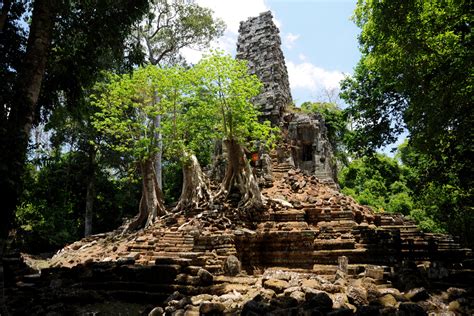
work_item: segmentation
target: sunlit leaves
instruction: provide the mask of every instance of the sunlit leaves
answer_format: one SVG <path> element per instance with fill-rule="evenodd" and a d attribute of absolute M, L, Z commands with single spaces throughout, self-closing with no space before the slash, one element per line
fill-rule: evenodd
<path fill-rule="evenodd" d="M 132 75 L 108 75 L 106 83 L 98 83 L 92 96 L 92 104 L 100 110 L 95 115 L 93 124 L 96 129 L 113 139 L 105 144 L 119 152 L 134 156 L 138 161 L 152 157 L 158 149 L 156 133 L 161 132 L 165 154 L 169 157 L 185 157 L 184 152 L 200 154 L 209 153 L 214 141 L 218 139 L 234 139 L 244 143 L 258 139 L 270 146 L 276 136 L 268 122 L 258 123 L 258 112 L 250 101 L 259 93 L 261 84 L 255 75 L 249 75 L 245 62 L 236 60 L 229 56 L 217 52 L 206 57 L 194 67 L 189 69 L 177 67 L 160 68 L 152 65 L 135 70 Z M 162 122 L 157 126 L 155 119 L 158 115 Z"/>

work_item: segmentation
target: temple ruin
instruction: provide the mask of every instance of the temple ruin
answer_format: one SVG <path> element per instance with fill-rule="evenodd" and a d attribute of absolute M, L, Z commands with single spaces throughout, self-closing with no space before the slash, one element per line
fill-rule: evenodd
<path fill-rule="evenodd" d="M 249 58 L 251 69 L 264 81 L 265 89 L 256 100 L 263 117 L 281 126 L 284 139 L 279 147 L 267 154 L 262 170 L 267 177 L 260 183 L 266 205 L 253 213 L 240 210 L 227 201 L 216 200 L 205 208 L 167 214 L 150 227 L 136 232 L 124 234 L 122 230 L 90 236 L 69 245 L 60 250 L 38 274 L 19 264 L 20 258 L 10 258 L 8 269 L 16 271 L 14 280 L 5 280 L 7 303 L 19 315 L 182 315 L 395 315 L 472 315 L 474 310 L 472 285 L 474 281 L 474 261 L 472 251 L 461 246 L 452 235 L 422 232 L 412 220 L 399 214 L 377 213 L 338 191 L 333 180 L 332 154 L 323 120 L 320 116 L 287 111 L 291 98 L 278 30 L 273 23 L 271 12 L 266 12 L 241 24 L 238 51 L 239 58 Z M 116 310 L 105 309 L 115 306 Z"/>
<path fill-rule="evenodd" d="M 262 93 L 253 100 L 254 104 L 260 109 L 262 119 L 271 121 L 274 125 L 278 125 L 282 121 L 283 114 L 288 106 L 292 101 L 286 66 L 283 53 L 281 49 L 281 40 L 279 34 L 279 30 L 273 22 L 272 12 L 268 11 L 261 14 L 257 17 L 250 18 L 240 24 L 236 58 L 247 60 L 251 73 L 256 74 L 263 84 Z"/>
<path fill-rule="evenodd" d="M 263 92 L 252 101 L 261 110 L 261 119 L 270 121 L 275 125 L 280 126 L 286 136 L 286 142 L 291 147 L 289 159 L 291 164 L 309 174 L 313 174 L 320 178 L 336 180 L 336 169 L 331 146 L 327 137 L 327 133 L 323 118 L 319 114 L 311 115 L 300 113 L 290 113 L 289 109 L 292 102 L 287 70 L 283 53 L 281 49 L 281 41 L 279 30 L 273 22 L 273 17 L 270 10 L 240 23 L 239 35 L 237 45 L 237 58 L 247 60 L 250 72 L 257 75 L 263 84 Z"/>

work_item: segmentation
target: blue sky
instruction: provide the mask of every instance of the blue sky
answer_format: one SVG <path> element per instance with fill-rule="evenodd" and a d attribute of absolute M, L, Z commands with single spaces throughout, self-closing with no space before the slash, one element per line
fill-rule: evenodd
<path fill-rule="evenodd" d="M 339 80 L 343 78 L 343 74 L 351 74 L 360 56 L 358 48 L 357 37 L 359 30 L 350 19 L 356 4 L 356 0 L 336 0 L 332 1 L 310 0 L 195 0 L 198 4 L 208 7 L 214 10 L 216 16 L 224 20 L 227 25 L 227 29 L 223 37 L 213 45 L 231 53 L 235 53 L 239 22 L 267 10 L 271 10 L 274 16 L 274 21 L 280 29 L 280 35 L 282 39 L 282 47 L 285 57 L 294 101 L 298 105 L 305 101 L 327 101 L 326 91 L 337 94 Z M 190 61 L 196 61 L 202 56 L 200 52 L 187 50 L 185 54 Z"/>
<path fill-rule="evenodd" d="M 346 75 L 351 75 L 360 57 L 357 38 L 360 30 L 350 19 L 355 8 L 357 0 L 209 0 L 195 0 L 198 4 L 213 9 L 216 15 L 227 23 L 227 29 L 223 37 L 213 44 L 214 48 L 221 48 L 234 55 L 238 33 L 239 23 L 262 12 L 272 10 L 274 21 L 279 28 L 282 41 L 282 47 L 285 57 L 293 100 L 297 106 L 305 101 L 336 101 L 341 107 L 345 106 L 341 100 L 334 100 L 339 91 L 339 81 Z M 187 49 L 185 55 L 190 62 L 197 62 L 203 53 Z M 390 150 L 400 144 L 407 135 L 403 134 L 399 138 L 396 143 L 380 150 L 384 153 L 391 155 Z M 333 97 L 328 100 L 327 91 Z"/>

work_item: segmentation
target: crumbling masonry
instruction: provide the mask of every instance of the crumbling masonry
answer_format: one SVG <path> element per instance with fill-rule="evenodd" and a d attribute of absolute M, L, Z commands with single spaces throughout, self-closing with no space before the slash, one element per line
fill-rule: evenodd
<path fill-rule="evenodd" d="M 254 103 L 261 111 L 263 119 L 271 121 L 274 125 L 278 125 L 281 121 L 285 110 L 292 100 L 284 57 L 281 48 L 281 41 L 278 29 L 273 22 L 271 12 L 269 11 L 261 14 L 257 17 L 250 18 L 240 24 L 236 58 L 247 60 L 251 73 L 256 74 L 263 84 L 263 90 L 261 94 L 255 98 Z"/>
<path fill-rule="evenodd" d="M 319 178 L 336 180 L 336 175 L 332 149 L 327 137 L 327 133 L 323 118 L 318 115 L 311 115 L 299 113 L 288 113 L 289 106 L 292 102 L 287 70 L 281 46 L 281 41 L 278 28 L 273 22 L 271 12 L 267 11 L 240 24 L 239 35 L 237 46 L 237 58 L 247 60 L 251 73 L 256 74 L 263 83 L 263 92 L 254 99 L 254 103 L 261 111 L 261 119 L 271 121 L 274 125 L 282 127 L 284 133 L 287 137 L 286 141 L 289 146 L 288 158 L 291 165 Z"/>

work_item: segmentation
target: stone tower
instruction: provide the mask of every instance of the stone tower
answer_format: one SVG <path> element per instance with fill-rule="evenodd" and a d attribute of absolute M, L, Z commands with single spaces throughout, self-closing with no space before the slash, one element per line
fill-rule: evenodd
<path fill-rule="evenodd" d="M 283 53 L 281 49 L 281 41 L 278 28 L 273 22 L 271 12 L 267 11 L 256 17 L 250 18 L 240 24 L 239 35 L 237 45 L 237 58 L 247 60 L 250 72 L 257 75 L 263 84 L 263 92 L 253 100 L 254 105 L 260 109 L 262 119 L 271 121 L 273 125 L 280 126 L 286 135 L 286 142 L 291 149 L 289 153 L 290 164 L 309 174 L 313 174 L 321 179 L 336 179 L 336 171 L 332 149 L 327 137 L 327 131 L 322 116 L 314 114 L 292 113 L 287 107 L 292 101 L 287 71 Z"/>
<path fill-rule="evenodd" d="M 254 104 L 260 109 L 262 119 L 271 121 L 273 125 L 278 125 L 282 120 L 283 114 L 285 109 L 292 101 L 287 72 L 283 53 L 281 49 L 281 40 L 279 34 L 279 30 L 273 22 L 271 11 L 262 13 L 257 17 L 253 17 L 240 23 L 239 33 L 236 58 L 243 59 L 248 61 L 251 73 L 256 74 L 263 84 L 262 93 L 253 100 Z"/>

